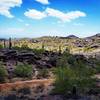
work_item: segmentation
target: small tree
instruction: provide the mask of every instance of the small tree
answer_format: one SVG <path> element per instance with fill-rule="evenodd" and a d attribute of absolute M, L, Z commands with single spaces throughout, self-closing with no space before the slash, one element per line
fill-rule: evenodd
<path fill-rule="evenodd" d="M 32 71 L 32 66 L 30 65 L 24 64 L 20 64 L 22 65 L 18 65 L 15 70 L 15 72 L 16 76 L 21 77 L 31 77 L 32 75 L 33 69 Z"/>
<path fill-rule="evenodd" d="M 76 69 L 68 67 L 62 67 L 56 68 L 55 73 L 56 78 L 55 83 L 55 87 L 54 91 L 55 93 L 66 94 L 71 93 L 73 94 L 73 92 L 72 92 L 74 87 L 78 88 L 77 89 L 77 93 L 78 91 L 81 95 L 82 92 L 82 94 L 86 93 L 92 88 L 95 86 L 95 81 L 96 83 L 95 79 L 92 78 L 93 73 L 91 69 L 85 68 L 83 70 L 82 66 L 79 67 L 81 68 L 77 68 Z"/>
<path fill-rule="evenodd" d="M 57 59 L 57 63 L 56 66 L 59 67 L 59 66 L 66 67 L 67 64 L 68 66 L 68 59 L 71 55 L 69 51 L 70 50 L 66 48 L 66 49 L 63 53 L 60 58 Z"/>
<path fill-rule="evenodd" d="M 0 43 L 0 49 L 4 48 L 3 47 Z"/>
<path fill-rule="evenodd" d="M 87 47 L 84 47 L 83 51 L 86 53 L 93 51 L 91 50 L 93 49 L 89 46 L 85 46 Z"/>
<path fill-rule="evenodd" d="M 22 44 L 21 49 L 29 49 L 28 45 L 26 44 Z"/>
<path fill-rule="evenodd" d="M 40 49 L 44 49 L 45 48 L 44 44 L 42 44 L 42 48 Z"/>
<path fill-rule="evenodd" d="M 3 67 L 5 66 L 0 65 L 0 83 L 4 82 L 7 75 L 7 72 L 5 68 Z"/>
<path fill-rule="evenodd" d="M 46 50 L 44 49 L 33 49 L 33 52 L 37 54 L 41 54 Z"/>

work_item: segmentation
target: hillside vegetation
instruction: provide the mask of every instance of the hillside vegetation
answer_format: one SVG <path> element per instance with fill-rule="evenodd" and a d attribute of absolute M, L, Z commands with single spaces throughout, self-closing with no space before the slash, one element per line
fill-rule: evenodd
<path fill-rule="evenodd" d="M 39 79 L 40 81 L 46 79 L 54 80 L 51 85 L 52 88 L 47 91 L 48 92 L 47 96 L 54 95 L 62 96 L 63 97 L 59 100 L 66 100 L 66 98 L 70 100 L 70 99 L 74 100 L 76 98 L 82 98 L 88 96 L 92 97 L 92 95 L 98 99 L 95 100 L 99 100 L 100 89 L 99 87 L 100 83 L 100 79 L 95 76 L 100 74 L 100 34 L 95 34 L 97 35 L 85 38 L 79 38 L 73 35 L 71 35 L 67 37 L 44 37 L 33 39 L 26 39 L 28 38 L 20 39 L 13 39 L 9 38 L 9 40 L 2 39 L 0 43 L 0 81 L 1 85 L 10 82 L 13 86 L 13 83 L 17 84 L 17 81 L 24 81 L 20 83 L 26 82 L 25 84 L 28 82 L 35 82 L 30 80 L 37 80 Z M 33 90 L 35 89 L 25 87 L 21 89 L 17 90 L 16 89 L 17 87 L 13 89 L 15 93 L 19 95 L 14 95 L 15 98 L 25 98 L 25 97 L 28 92 L 28 97 L 26 98 L 30 98 L 30 95 L 35 93 L 36 92 L 38 98 L 40 91 L 35 92 Z M 43 86 L 40 87 L 39 85 L 38 90 L 45 90 Z M 23 93 L 21 96 L 17 93 Z M 1 93 L 2 93 L 2 88 L 0 89 Z M 9 93 L 8 95 L 7 99 L 9 97 Z M 10 92 L 13 94 L 13 91 Z M 93 100 L 95 99 L 91 99 L 89 100 Z M 35 100 L 37 100 L 36 97 Z M 43 94 L 41 96 L 46 93 Z"/>

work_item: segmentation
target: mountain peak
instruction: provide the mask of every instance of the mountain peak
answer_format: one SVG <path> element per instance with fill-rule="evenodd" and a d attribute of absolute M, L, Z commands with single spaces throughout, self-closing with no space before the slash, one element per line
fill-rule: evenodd
<path fill-rule="evenodd" d="M 66 37 L 68 38 L 73 39 L 76 38 L 74 39 L 78 38 L 80 38 L 74 35 L 70 35 L 68 36 Z"/>

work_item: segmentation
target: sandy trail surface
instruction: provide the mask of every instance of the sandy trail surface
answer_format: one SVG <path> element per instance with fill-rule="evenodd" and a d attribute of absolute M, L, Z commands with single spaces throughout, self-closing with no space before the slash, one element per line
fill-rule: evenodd
<path fill-rule="evenodd" d="M 24 87 L 28 87 L 32 88 L 32 87 L 40 85 L 45 85 L 43 86 L 47 87 L 53 83 L 54 81 L 54 79 L 39 79 L 37 80 L 31 80 L 23 81 L 19 81 L 12 83 L 8 83 L 0 84 L 0 92 L 6 92 L 11 90 L 15 88 L 18 89 Z"/>

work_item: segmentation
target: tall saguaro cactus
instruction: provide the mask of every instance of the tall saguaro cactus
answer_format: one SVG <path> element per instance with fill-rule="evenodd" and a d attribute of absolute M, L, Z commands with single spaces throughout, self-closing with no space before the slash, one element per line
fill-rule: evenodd
<path fill-rule="evenodd" d="M 43 51 L 45 47 L 43 43 L 42 46 Z"/>
<path fill-rule="evenodd" d="M 59 47 L 59 53 L 61 53 L 62 52 L 61 47 L 60 45 Z"/>
<path fill-rule="evenodd" d="M 13 48 L 12 47 L 11 37 L 10 39 L 9 37 L 9 49 Z"/>
<path fill-rule="evenodd" d="M 4 48 L 6 48 L 6 40 L 4 38 L 4 42 L 3 45 L 4 43 Z"/>

